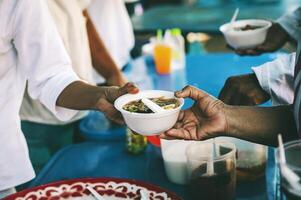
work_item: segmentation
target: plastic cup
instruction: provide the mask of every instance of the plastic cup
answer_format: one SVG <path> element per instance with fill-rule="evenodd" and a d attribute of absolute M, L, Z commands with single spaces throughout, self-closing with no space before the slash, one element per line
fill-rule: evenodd
<path fill-rule="evenodd" d="M 168 45 L 164 44 L 156 44 L 154 48 L 154 59 L 157 73 L 162 74 L 170 74 L 171 72 L 171 67 L 172 49 Z"/>
<path fill-rule="evenodd" d="M 235 199 L 236 177 L 236 158 L 235 160 L 236 150 L 235 145 L 231 143 L 221 142 L 215 142 L 215 145 L 212 146 L 212 142 L 205 142 L 201 143 L 197 143 L 189 145 L 186 150 L 187 158 L 187 165 L 189 184 L 189 188 L 190 192 L 194 199 L 222 200 L 231 200 Z M 213 147 L 215 146 L 216 150 L 216 157 L 212 157 L 213 153 Z M 211 169 L 213 164 L 213 169 L 209 170 L 206 168 L 211 167 Z"/>
<path fill-rule="evenodd" d="M 284 144 L 284 146 L 286 161 L 285 165 L 296 174 L 300 176 L 301 178 L 301 162 L 300 158 L 301 150 L 301 141 L 299 140 L 295 140 L 297 141 L 292 141 Z M 279 166 L 279 149 L 277 149 L 276 154 L 276 161 L 277 163 L 280 168 L 280 173 L 281 191 L 286 197 L 287 200 L 300 200 L 301 198 L 301 185 L 300 181 L 295 183 L 290 183 L 289 178 L 291 177 L 287 177 L 287 175 L 281 171 L 281 166 Z"/>
<path fill-rule="evenodd" d="M 194 141 L 174 140 L 165 140 L 161 139 L 161 150 L 164 163 L 165 172 L 167 177 L 169 181 L 176 184 L 185 185 L 188 183 L 187 170 L 187 168 L 186 147 L 191 144 L 195 142 Z"/>

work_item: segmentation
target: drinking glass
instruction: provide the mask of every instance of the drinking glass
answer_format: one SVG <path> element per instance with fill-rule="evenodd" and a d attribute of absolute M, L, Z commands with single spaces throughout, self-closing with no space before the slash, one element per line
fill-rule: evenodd
<path fill-rule="evenodd" d="M 301 178 L 301 161 L 300 157 L 301 153 L 301 142 L 300 140 L 296 140 L 284 144 L 285 155 L 286 159 L 286 163 L 281 165 L 279 163 L 279 147 L 275 153 L 276 155 L 276 161 L 279 167 L 280 171 L 280 176 L 281 192 L 285 195 L 287 200 L 301 200 L 301 185 L 300 181 L 298 182 L 294 182 L 290 181 L 290 177 L 287 176 L 287 173 L 283 173 L 283 172 L 282 168 L 285 166 L 290 170 L 296 174 Z"/>
<path fill-rule="evenodd" d="M 156 46 L 154 48 L 154 58 L 156 69 L 156 71 L 160 74 L 170 74 L 171 72 L 171 67 L 172 51 L 171 47 L 165 44 L 156 44 Z"/>

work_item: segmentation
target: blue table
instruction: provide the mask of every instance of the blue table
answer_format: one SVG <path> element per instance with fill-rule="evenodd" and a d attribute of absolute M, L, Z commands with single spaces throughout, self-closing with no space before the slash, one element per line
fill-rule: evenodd
<path fill-rule="evenodd" d="M 128 154 L 125 150 L 125 144 L 124 140 L 108 141 L 90 142 L 68 146 L 57 153 L 50 161 L 31 184 L 31 186 L 35 186 L 55 181 L 66 179 L 86 177 L 114 177 L 135 179 L 144 181 L 155 184 L 175 192 L 185 199 L 190 199 L 189 195 L 185 187 L 173 184 L 168 181 L 164 171 L 161 154 L 159 149 L 151 145 L 149 145 L 145 153 L 135 156 Z M 202 55 L 193 55 L 187 56 L 187 69 L 178 71 L 170 75 L 160 76 L 155 73 L 152 60 L 148 58 L 140 58 L 134 61 L 132 66 L 126 70 L 127 76 L 137 83 L 142 89 L 149 89 L 153 88 L 171 90 L 181 89 L 184 85 L 189 84 L 194 85 L 205 90 L 214 95 L 217 95 L 227 77 L 233 75 L 250 72 L 250 67 L 266 62 L 275 58 L 275 54 L 269 54 L 257 57 L 241 57 L 231 54 L 206 54 Z M 270 156 L 266 173 L 266 177 L 252 183 L 237 184 L 237 199 L 273 199 L 275 192 L 275 175 L 273 150 L 269 149 Z M 193 102 L 188 102 L 187 107 Z"/>

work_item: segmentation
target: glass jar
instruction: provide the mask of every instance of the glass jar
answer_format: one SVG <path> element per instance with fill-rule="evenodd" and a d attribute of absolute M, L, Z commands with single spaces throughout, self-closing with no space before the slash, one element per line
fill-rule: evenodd
<path fill-rule="evenodd" d="M 127 128 L 126 141 L 126 149 L 129 153 L 134 154 L 138 154 L 144 152 L 147 146 L 148 142 L 147 143 L 147 138 L 145 136 L 138 134 L 131 130 L 132 129 Z"/>

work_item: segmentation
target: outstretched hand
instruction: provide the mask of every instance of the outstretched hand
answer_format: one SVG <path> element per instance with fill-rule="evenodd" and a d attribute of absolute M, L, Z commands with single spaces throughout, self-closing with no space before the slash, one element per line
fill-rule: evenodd
<path fill-rule="evenodd" d="M 269 100 L 270 98 L 269 94 L 264 90 L 261 87 L 257 79 L 256 75 L 253 73 L 251 74 L 246 74 L 237 76 L 233 76 L 227 79 L 227 80 L 219 95 L 219 99 L 223 101 L 225 103 L 229 105 L 242 105 L 249 106 L 261 104 Z"/>
<path fill-rule="evenodd" d="M 269 52 L 273 52 L 278 50 L 289 40 L 289 36 L 285 30 L 277 23 L 274 23 L 268 30 L 267 34 L 266 39 L 263 44 L 257 46 L 253 48 L 247 49 L 239 49 L 235 50 L 236 53 L 240 55 L 259 55 L 263 53 Z"/>
<path fill-rule="evenodd" d="M 134 94 L 139 92 L 139 89 L 132 83 L 128 83 L 121 87 L 114 86 L 110 87 L 102 87 L 103 91 L 103 94 L 99 99 L 96 107 L 101 111 L 111 120 L 117 123 L 122 124 L 123 120 L 122 116 L 119 111 L 116 110 L 113 104 L 116 99 L 121 96 L 128 93 Z"/>
<path fill-rule="evenodd" d="M 211 138 L 219 135 L 227 130 L 227 124 L 226 117 L 224 111 L 225 104 L 213 97 L 203 91 L 191 86 L 187 86 L 183 89 L 175 93 L 175 96 L 179 98 L 190 98 L 195 101 L 194 105 L 190 108 L 186 110 L 180 112 L 179 117 L 177 122 L 173 128 L 161 134 L 160 137 L 163 139 L 174 139 L 197 140 L 202 140 Z"/>

